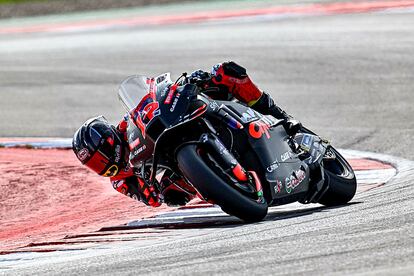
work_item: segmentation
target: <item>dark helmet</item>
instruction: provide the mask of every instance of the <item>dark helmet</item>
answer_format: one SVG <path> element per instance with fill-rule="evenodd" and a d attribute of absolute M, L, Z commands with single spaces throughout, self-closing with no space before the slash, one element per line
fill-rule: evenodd
<path fill-rule="evenodd" d="M 102 115 L 88 120 L 78 129 L 74 135 L 72 143 L 72 148 L 77 157 L 81 162 L 83 164 L 100 175 L 108 177 L 117 175 L 120 171 L 125 168 L 127 164 L 126 157 L 126 148 L 123 142 L 122 136 L 114 126 L 110 125 Z"/>

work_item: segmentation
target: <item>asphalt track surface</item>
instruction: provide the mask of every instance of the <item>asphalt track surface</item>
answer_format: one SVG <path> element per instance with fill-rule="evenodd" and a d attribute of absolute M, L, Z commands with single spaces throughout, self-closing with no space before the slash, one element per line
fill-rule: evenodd
<path fill-rule="evenodd" d="M 73 33 L 14 35 L 0 36 L 0 116 L 2 124 L 0 136 L 56 136 L 69 137 L 80 124 L 90 116 L 104 113 L 113 123 L 124 113 L 116 100 L 117 85 L 126 76 L 138 72 L 152 75 L 171 70 L 176 77 L 180 72 L 203 68 L 224 60 L 234 60 L 247 67 L 251 76 L 262 89 L 270 91 L 279 104 L 309 127 L 323 136 L 329 137 L 337 147 L 379 152 L 410 159 L 414 151 L 413 105 L 414 101 L 414 16 L 410 11 L 398 12 L 280 18 L 272 20 L 213 24 L 179 25 Z M 294 211 L 268 216 L 264 222 L 248 225 L 173 230 L 170 236 L 129 243 L 89 255 L 64 256 L 55 261 L 49 260 L 13 270 L 13 273 L 66 274 L 248 274 L 312 274 L 316 275 L 355 274 L 371 275 L 410 274 L 414 271 L 414 251 L 413 178 L 412 163 L 400 160 L 405 165 L 399 168 L 401 174 L 385 186 L 360 195 L 350 205 L 339 208 L 310 208 L 305 211 Z"/>

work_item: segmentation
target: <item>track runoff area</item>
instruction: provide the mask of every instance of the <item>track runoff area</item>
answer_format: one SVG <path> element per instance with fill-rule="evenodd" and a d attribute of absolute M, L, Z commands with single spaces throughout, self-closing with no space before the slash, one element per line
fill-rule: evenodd
<path fill-rule="evenodd" d="M 70 139 L 60 138 L 51 139 L 39 138 L 0 138 L 0 171 L 2 171 L 2 182 L 13 185 L 9 198 L 3 203 L 13 211 L 2 214 L 2 230 L 0 234 L 0 272 L 5 271 L 9 268 L 21 266 L 35 262 L 39 263 L 47 262 L 51 255 L 64 257 L 68 251 L 72 255 L 92 254 L 112 249 L 121 243 L 133 242 L 134 246 L 144 246 L 155 240 L 159 242 L 167 241 L 171 235 L 177 235 L 177 229 L 186 229 L 243 224 L 240 220 L 225 214 L 218 207 L 199 201 L 181 208 L 169 208 L 149 209 L 113 191 L 106 179 L 102 179 L 82 168 L 70 150 Z M 40 23 L 34 26 L 0 26 L 0 34 L 77 31 L 128 26 L 153 25 L 163 25 L 178 22 L 200 22 L 214 20 L 227 20 L 240 17 L 327 14 L 379 11 L 404 8 L 414 8 L 414 1 L 392 1 L 368 2 L 279 8 L 232 12 L 218 12 L 208 17 L 201 13 L 171 17 L 128 19 L 104 19 L 92 22 L 84 21 L 76 23 Z M 397 179 L 407 178 L 414 167 L 414 162 L 396 157 L 368 152 L 347 150 L 341 151 L 355 170 L 358 183 L 357 193 L 352 202 L 360 202 L 374 193 L 385 190 L 395 183 Z M 309 213 L 326 208 L 316 204 L 304 205 L 296 204 L 269 208 L 269 216 L 284 219 L 298 213 Z M 30 191 L 33 195 L 29 209 L 25 209 L 25 202 L 19 202 L 20 196 L 18 192 L 25 187 L 30 187 Z M 63 175 L 69 168 L 78 171 L 75 175 Z M 61 206 L 50 209 L 57 201 Z M 75 187 L 73 183 L 80 183 L 80 187 Z M 111 205 L 115 211 L 107 209 Z M 18 162 L 20 170 L 15 169 Z M 57 200 L 52 203 L 47 200 Z"/>
<path fill-rule="evenodd" d="M 61 179 L 62 183 L 53 188 L 53 193 L 62 196 L 64 202 L 54 203 L 63 205 L 58 212 L 64 212 L 65 217 L 60 217 L 56 220 L 46 218 L 55 215 L 47 211 L 51 206 L 35 200 L 30 207 L 37 210 L 38 216 L 31 214 L 18 220 L 13 216 L 3 220 L 6 226 L 0 236 L 2 247 L 0 251 L 2 263 L 11 266 L 44 258 L 48 255 L 37 254 L 31 255 L 26 253 L 63 252 L 77 250 L 94 249 L 99 251 L 111 244 L 128 241 L 143 241 L 154 236 L 167 238 L 176 229 L 194 228 L 243 224 L 240 220 L 221 211 L 219 207 L 197 200 L 184 207 L 174 208 L 149 209 L 115 192 L 108 196 L 108 191 L 101 196 L 86 192 L 77 194 L 70 190 L 78 187 L 64 185 L 72 179 L 91 186 L 92 193 L 98 192 L 92 184 L 110 187 L 106 179 L 101 179 L 80 166 L 70 149 L 72 139 L 56 138 L 52 139 L 32 138 L 1 138 L 0 160 L 10 160 L 9 165 L 0 162 L 0 169 L 9 171 L 12 164 L 18 163 L 20 168 L 24 168 L 24 174 L 16 179 L 16 174 L 5 174 L 5 182 L 15 182 L 18 188 L 19 182 L 32 187 L 32 194 L 43 195 L 50 184 L 44 185 L 36 181 L 40 179 L 50 179 L 50 175 L 58 175 L 62 173 L 55 167 L 64 165 L 64 169 L 76 168 L 77 174 L 66 179 Z M 367 193 L 384 187 L 394 178 L 398 178 L 400 173 L 410 168 L 414 168 L 414 162 L 385 155 L 353 150 L 340 150 L 356 172 L 358 186 L 357 193 L 353 201 L 356 202 Z M 326 208 L 318 204 L 304 205 L 297 203 L 269 208 L 269 216 L 289 217 L 293 212 L 307 212 L 316 208 Z M 49 165 L 45 164 L 39 168 L 38 159 L 46 161 L 53 160 Z M 110 212 L 103 206 L 116 208 L 116 213 Z M 72 219 L 77 227 L 67 227 Z M 97 205 L 91 206 L 90 201 L 98 200 Z M 65 207 L 65 201 L 75 203 Z M 27 238 L 27 231 L 32 231 L 32 236 Z M 87 210 L 92 208 L 92 212 L 81 212 Z M 80 226 L 88 223 L 88 228 Z M 127 221 L 137 217 L 140 219 Z M 55 225 L 61 223 L 61 227 Z"/>

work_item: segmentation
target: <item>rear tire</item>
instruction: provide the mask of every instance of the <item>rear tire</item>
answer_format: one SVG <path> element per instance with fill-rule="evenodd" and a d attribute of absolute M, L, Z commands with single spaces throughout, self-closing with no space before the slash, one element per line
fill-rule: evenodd
<path fill-rule="evenodd" d="M 352 168 L 342 155 L 336 150 L 332 147 L 328 148 L 335 156 L 335 160 L 323 161 L 325 181 L 329 183 L 329 187 L 327 191 L 318 202 L 326 206 L 332 206 L 343 205 L 349 202 L 354 196 L 356 192 L 357 184 L 355 175 Z"/>
<path fill-rule="evenodd" d="M 195 187 L 201 194 L 202 196 L 220 206 L 224 212 L 237 217 L 247 222 L 255 222 L 260 221 L 267 215 L 268 207 L 266 201 L 260 202 L 241 194 L 222 179 L 208 166 L 198 152 L 196 145 L 186 145 L 178 151 L 177 156 L 178 166 L 184 175 Z"/>

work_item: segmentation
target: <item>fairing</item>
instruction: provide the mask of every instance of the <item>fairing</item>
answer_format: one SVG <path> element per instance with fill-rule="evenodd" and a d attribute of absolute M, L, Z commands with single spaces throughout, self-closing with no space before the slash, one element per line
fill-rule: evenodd
<path fill-rule="evenodd" d="M 268 192 L 271 198 L 267 198 L 268 202 L 273 205 L 282 204 L 297 201 L 299 197 L 308 191 L 309 187 L 309 169 L 307 164 L 300 159 L 292 150 L 287 141 L 289 137 L 283 127 L 280 121 L 271 116 L 265 116 L 257 112 L 246 106 L 241 105 L 237 103 L 225 102 L 217 102 L 220 104 L 225 104 L 239 116 L 244 125 L 244 138 L 240 137 L 237 139 L 248 141 L 248 144 L 244 143 L 239 145 L 241 156 L 240 160 L 243 166 L 250 169 L 250 167 L 259 173 L 260 176 L 264 177 L 263 182 L 269 183 L 269 187 Z M 248 147 L 253 149 L 249 151 Z"/>
<path fill-rule="evenodd" d="M 154 101 L 155 99 L 155 95 L 157 91 L 162 91 L 162 89 L 168 85 L 172 84 L 170 73 L 165 73 L 157 77 L 152 78 L 141 75 L 134 75 L 127 78 L 121 83 L 118 93 L 118 97 L 123 104 L 127 112 L 133 111 L 138 105 L 145 106 L 143 99 L 148 93 Z"/>
<path fill-rule="evenodd" d="M 198 90 L 196 86 L 192 84 L 179 85 L 175 84 L 171 81 L 169 72 L 155 78 L 151 78 L 138 75 L 129 77 L 122 82 L 118 94 L 121 101 L 126 109 L 133 124 L 129 124 L 128 131 L 128 137 L 130 145 L 133 145 L 130 158 L 134 164 L 151 157 L 157 140 L 164 131 L 177 125 L 191 120 L 200 115 L 206 110 L 206 104 L 202 101 L 197 100 L 197 94 Z"/>

